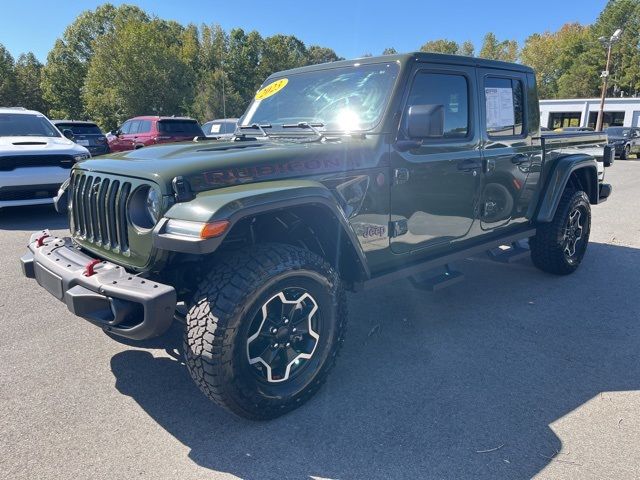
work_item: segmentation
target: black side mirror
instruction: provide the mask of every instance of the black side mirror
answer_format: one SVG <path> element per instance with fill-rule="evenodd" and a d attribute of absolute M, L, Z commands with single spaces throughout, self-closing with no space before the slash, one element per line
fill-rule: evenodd
<path fill-rule="evenodd" d="M 62 132 L 63 136 L 72 141 L 74 141 L 74 135 L 71 129 L 64 129 Z"/>
<path fill-rule="evenodd" d="M 444 137 L 444 105 L 413 105 L 408 109 L 407 124 L 407 134 L 410 139 L 418 139 Z"/>

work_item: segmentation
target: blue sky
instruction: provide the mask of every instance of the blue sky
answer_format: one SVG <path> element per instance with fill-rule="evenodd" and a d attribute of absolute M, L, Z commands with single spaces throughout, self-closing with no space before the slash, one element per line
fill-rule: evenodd
<path fill-rule="evenodd" d="M 479 48 L 484 34 L 491 30 L 501 39 L 517 39 L 521 44 L 530 33 L 557 30 L 563 24 L 569 22 L 592 23 L 606 4 L 606 0 L 537 0 L 533 2 L 518 2 L 511 0 L 448 0 L 343 1 L 278 0 L 208 1 L 188 0 L 144 1 L 123 2 L 136 5 L 162 18 L 176 20 L 182 23 L 219 23 L 227 30 L 239 26 L 248 31 L 255 29 L 265 36 L 280 33 L 296 35 L 308 45 L 317 44 L 333 48 L 341 57 L 354 58 L 366 53 L 379 54 L 385 47 L 393 47 L 402 52 L 416 50 L 429 39 L 448 38 L 459 42 L 470 40 Z M 22 0 L 3 2 L 0 15 L 0 40 L 16 58 L 22 52 L 33 51 L 40 60 L 44 61 L 55 40 L 81 11 L 94 8 L 105 2 L 85 0 L 67 1 Z"/>

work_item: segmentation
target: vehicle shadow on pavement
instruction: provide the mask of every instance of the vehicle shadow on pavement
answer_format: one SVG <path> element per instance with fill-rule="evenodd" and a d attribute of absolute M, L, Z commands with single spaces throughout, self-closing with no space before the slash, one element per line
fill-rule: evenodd
<path fill-rule="evenodd" d="M 67 215 L 57 213 L 52 205 L 41 205 L 37 206 L 17 207 L 9 207 L 0 209 L 0 230 L 23 230 L 31 232 L 46 229 L 55 230 L 68 229 L 68 222 Z"/>
<path fill-rule="evenodd" d="M 569 277 L 556 277 L 536 271 L 528 260 L 507 266 L 476 257 L 461 264 L 467 281 L 435 294 L 414 290 L 407 281 L 350 297 L 350 329 L 341 357 L 327 384 L 315 398 L 293 413 L 271 422 L 251 422 L 236 418 L 209 402 L 196 388 L 181 361 L 152 350 L 127 350 L 112 357 L 111 366 L 119 392 L 134 399 L 155 421 L 190 449 L 190 458 L 200 466 L 232 474 L 244 479 L 295 478 L 385 479 L 390 478 L 466 478 L 495 479 L 530 478 L 546 467 L 563 444 L 549 426 L 605 391 L 640 390 L 640 356 L 638 352 L 640 297 L 640 249 L 593 243 L 579 272 Z M 180 349 L 181 333 L 178 326 L 150 348 Z"/>

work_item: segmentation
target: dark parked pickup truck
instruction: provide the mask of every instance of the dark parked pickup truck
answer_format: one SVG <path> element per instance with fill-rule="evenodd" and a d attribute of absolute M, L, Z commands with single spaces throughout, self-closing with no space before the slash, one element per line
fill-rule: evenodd
<path fill-rule="evenodd" d="M 163 145 L 78 163 L 57 202 L 60 211 L 68 206 L 71 236 L 58 239 L 45 230 L 33 234 L 22 262 L 24 273 L 68 306 L 71 311 L 113 334 L 135 340 L 161 335 L 174 320 L 185 322 L 184 351 L 186 366 L 201 390 L 211 399 L 240 416 L 257 419 L 274 418 L 299 406 L 315 393 L 326 378 L 343 343 L 347 318 L 346 290 L 357 291 L 408 276 L 416 287 L 434 289 L 460 278 L 449 263 L 506 245 L 503 255 L 529 253 L 536 267 L 559 276 L 576 271 L 587 249 L 591 221 L 590 208 L 608 198 L 612 188 L 598 179 L 597 159 L 579 149 L 607 142 L 601 134 L 541 134 L 534 71 L 521 65 L 463 57 L 416 53 L 318 65 L 277 73 L 268 78 L 244 114 L 232 141 Z M 606 146 L 600 159 L 607 167 L 612 161 L 612 149 Z"/>

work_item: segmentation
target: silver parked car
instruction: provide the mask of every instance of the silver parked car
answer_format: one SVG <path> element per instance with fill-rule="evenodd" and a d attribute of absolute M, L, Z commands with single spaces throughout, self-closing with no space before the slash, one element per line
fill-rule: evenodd
<path fill-rule="evenodd" d="M 207 122 L 202 125 L 203 132 L 208 138 L 221 139 L 226 139 L 231 138 L 236 128 L 238 122 L 238 118 L 230 118 L 226 119 L 218 119 Z"/>

